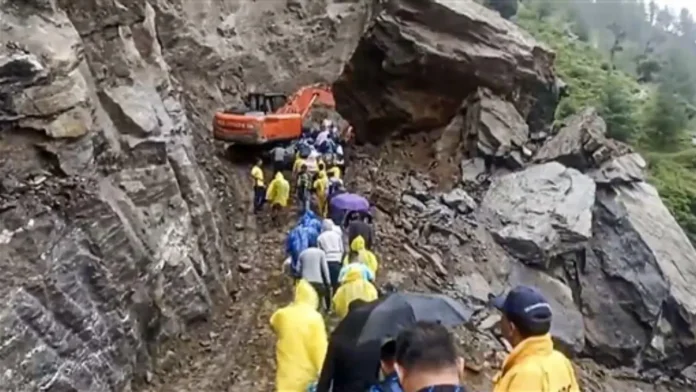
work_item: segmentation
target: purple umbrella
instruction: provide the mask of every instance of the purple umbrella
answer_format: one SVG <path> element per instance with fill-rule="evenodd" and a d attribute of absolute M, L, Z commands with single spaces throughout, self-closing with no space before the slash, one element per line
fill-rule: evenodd
<path fill-rule="evenodd" d="M 331 200 L 330 204 L 332 208 L 338 209 L 346 211 L 369 211 L 370 205 L 368 201 L 363 197 L 359 195 L 350 193 L 345 193 L 334 196 Z"/>

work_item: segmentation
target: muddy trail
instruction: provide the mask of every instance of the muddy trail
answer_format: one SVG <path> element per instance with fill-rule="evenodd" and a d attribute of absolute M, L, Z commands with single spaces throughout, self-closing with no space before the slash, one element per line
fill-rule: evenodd
<path fill-rule="evenodd" d="M 246 187 L 236 185 L 249 183 L 248 176 L 251 165 L 243 162 L 249 159 L 231 159 L 229 150 L 218 154 L 218 160 L 225 171 L 225 181 L 238 205 L 235 214 L 240 217 L 225 235 L 234 236 L 237 258 L 229 299 L 221 299 L 212 320 L 201 324 L 190 333 L 160 349 L 159 361 L 156 373 L 146 375 L 146 381 L 137 386 L 136 390 L 144 392 L 187 391 L 200 390 L 214 392 L 241 391 L 273 391 L 275 365 L 274 360 L 274 337 L 268 323 L 273 311 L 291 301 L 291 281 L 280 271 L 284 255 L 283 246 L 286 234 L 295 223 L 296 210 L 288 211 L 281 215 L 277 223 L 272 223 L 266 211 L 257 217 L 251 211 L 251 196 Z M 270 170 L 265 170 L 267 180 L 271 175 Z"/>
<path fill-rule="evenodd" d="M 219 307 L 212 320 L 201 324 L 179 340 L 171 342 L 160 349 L 155 373 L 149 374 L 134 390 L 141 392 L 186 392 L 196 390 L 215 392 L 249 391 L 268 392 L 274 389 L 275 365 L 274 349 L 275 339 L 268 322 L 273 312 L 291 300 L 291 280 L 282 273 L 281 267 L 284 257 L 284 243 L 287 233 L 296 222 L 297 211 L 294 206 L 281 217 L 278 224 L 273 224 L 265 213 L 257 217 L 250 212 L 251 196 L 246 187 L 237 185 L 248 183 L 251 154 L 238 155 L 234 150 L 219 150 L 215 159 L 221 166 L 217 171 L 225 179 L 218 184 L 225 184 L 231 198 L 238 201 L 235 212 L 242 218 L 227 228 L 233 232 L 225 234 L 237 238 L 233 246 L 237 251 L 235 278 L 230 291 L 230 299 L 218 302 Z M 380 273 L 377 279 L 377 286 L 391 285 L 400 289 L 424 291 L 441 291 L 430 266 L 413 263 L 412 256 L 404 249 L 404 238 L 397 226 L 401 215 L 385 204 L 385 198 L 398 200 L 402 181 L 412 172 L 431 172 L 436 180 L 446 185 L 457 169 L 449 166 L 433 167 L 429 155 L 417 153 L 425 149 L 426 141 L 407 142 L 408 150 L 417 152 L 404 154 L 403 144 L 397 142 L 384 148 L 368 147 L 347 148 L 348 165 L 344 178 L 348 189 L 366 195 L 376 206 L 375 224 L 377 241 L 375 251 L 380 261 Z M 489 386 L 490 375 L 469 371 L 470 385 Z M 460 342 L 468 349 L 476 340 L 475 336 L 466 338 Z M 336 320 L 328 319 L 327 326 L 330 330 Z M 266 179 L 270 177 L 270 171 L 266 170 Z M 471 347 L 475 351 L 482 351 L 477 347 Z"/>

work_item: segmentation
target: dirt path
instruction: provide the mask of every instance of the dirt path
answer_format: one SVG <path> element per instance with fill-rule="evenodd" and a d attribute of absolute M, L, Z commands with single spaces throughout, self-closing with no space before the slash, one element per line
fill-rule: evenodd
<path fill-rule="evenodd" d="M 274 354 L 274 338 L 268 322 L 273 311 L 289 302 L 291 298 L 289 279 L 281 273 L 281 264 L 284 257 L 283 246 L 286 234 L 295 222 L 291 211 L 284 215 L 279 224 L 272 224 L 266 216 L 257 217 L 247 212 L 251 203 L 250 194 L 242 189 L 235 189 L 236 199 L 240 201 L 243 219 L 235 225 L 233 233 L 223 233 L 237 237 L 238 256 L 237 265 L 242 264 L 238 272 L 237 284 L 228 303 L 221 303 L 212 320 L 195 328 L 190 334 L 162 349 L 156 373 L 149 376 L 147 383 L 134 387 L 137 392 L 187 392 L 191 391 L 224 392 L 238 391 L 265 392 L 273 390 L 275 369 Z M 245 184 L 248 167 L 229 165 L 231 172 L 227 180 L 231 184 Z"/>

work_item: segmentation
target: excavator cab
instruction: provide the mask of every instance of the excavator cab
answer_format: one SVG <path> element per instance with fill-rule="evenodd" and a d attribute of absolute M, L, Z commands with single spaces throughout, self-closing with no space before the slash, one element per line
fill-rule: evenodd
<path fill-rule="evenodd" d="M 301 136 L 303 121 L 316 101 L 317 102 L 330 107 L 336 107 L 331 90 L 328 86 L 318 84 L 303 87 L 289 97 L 284 94 L 274 93 L 250 93 L 244 98 L 244 108 L 236 108 L 216 113 L 213 122 L 213 134 L 216 139 L 246 145 L 258 145 L 273 142 L 285 142 L 297 139 Z"/>
<path fill-rule="evenodd" d="M 287 95 L 280 93 L 249 93 L 245 99 L 245 104 L 250 111 L 255 112 L 274 113 L 284 106 L 287 102 Z"/>

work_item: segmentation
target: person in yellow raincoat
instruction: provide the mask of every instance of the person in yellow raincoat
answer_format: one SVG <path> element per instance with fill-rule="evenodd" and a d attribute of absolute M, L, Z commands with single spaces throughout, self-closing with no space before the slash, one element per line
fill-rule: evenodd
<path fill-rule="evenodd" d="M 331 176 L 333 173 L 333 177 L 334 177 L 340 180 L 341 178 L 341 169 L 337 166 L 333 165 L 327 170 L 327 174 Z"/>
<path fill-rule="evenodd" d="M 320 170 L 317 174 L 317 178 L 314 182 L 312 187 L 315 193 L 317 199 L 318 207 L 318 213 L 323 217 L 325 217 L 327 213 L 327 192 L 329 183 L 326 172 L 325 170 Z"/>
<path fill-rule="evenodd" d="M 555 349 L 549 332 L 552 318 L 551 307 L 542 294 L 535 288 L 526 286 L 517 286 L 506 295 L 491 299 L 491 304 L 502 312 L 501 329 L 503 335 L 514 348 L 505 360 L 501 370 L 494 380 L 494 392 L 526 392 L 530 391 L 547 392 L 580 392 L 572 364 L 564 355 Z"/>
<path fill-rule="evenodd" d="M 360 262 L 364 263 L 368 268 L 372 274 L 373 277 L 376 277 L 376 273 L 378 269 L 378 263 L 377 258 L 374 253 L 367 249 L 366 246 L 365 239 L 359 235 L 354 238 L 350 245 L 350 252 L 344 257 L 343 264 L 344 266 L 351 263 Z"/>
<path fill-rule="evenodd" d="M 322 367 L 328 344 L 327 336 L 323 317 L 317 310 L 319 303 L 319 299 L 313 287 L 306 280 L 299 280 L 295 288 L 295 298 L 291 304 L 278 310 L 271 316 L 270 323 L 272 328 L 277 337 L 276 348 L 276 360 L 277 364 L 276 381 L 276 392 L 306 392 L 308 386 L 317 379 Z"/>
<path fill-rule="evenodd" d="M 347 271 L 340 286 L 333 297 L 333 306 L 336 313 L 342 320 L 348 313 L 350 303 L 357 299 L 369 302 L 376 300 L 378 297 L 378 292 L 374 285 L 367 280 L 364 273 L 360 269 L 354 268 Z"/>
<path fill-rule="evenodd" d="M 277 172 L 274 178 L 270 183 L 266 194 L 266 198 L 271 204 L 271 210 L 272 218 L 275 219 L 282 208 L 286 207 L 287 205 L 290 193 L 290 186 L 288 181 L 283 176 L 282 172 Z"/>

